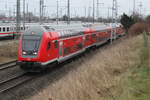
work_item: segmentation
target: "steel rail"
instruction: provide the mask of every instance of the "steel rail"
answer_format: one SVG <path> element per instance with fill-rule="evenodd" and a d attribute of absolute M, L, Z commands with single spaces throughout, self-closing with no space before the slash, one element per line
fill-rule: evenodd
<path fill-rule="evenodd" d="M 13 60 L 15 61 L 11 61 L 6 63 L 0 64 L 0 70 L 2 70 L 14 67 L 18 64 L 16 64 L 17 60 Z"/>
<path fill-rule="evenodd" d="M 14 88 L 25 83 L 26 82 L 34 78 L 30 76 L 29 75 L 28 77 L 26 72 L 24 73 L 23 73 L 20 75 L 14 77 L 0 82 L 0 93 L 2 93 L 6 91 L 10 91 L 9 90 Z"/>

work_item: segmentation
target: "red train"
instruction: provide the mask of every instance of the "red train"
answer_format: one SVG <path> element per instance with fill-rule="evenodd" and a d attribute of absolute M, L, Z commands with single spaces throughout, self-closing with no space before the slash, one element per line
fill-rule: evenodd
<path fill-rule="evenodd" d="M 94 25 L 88 26 L 90 25 L 70 25 L 68 26 L 58 26 L 54 27 L 48 26 L 35 26 L 31 27 L 27 30 L 25 32 L 21 37 L 19 46 L 18 55 L 18 63 L 23 70 L 30 71 L 41 71 L 41 70 L 46 68 L 48 64 L 59 63 L 63 62 L 73 57 L 82 53 L 88 49 L 89 48 L 94 46 L 98 46 L 108 41 L 112 37 L 111 33 L 116 31 L 116 35 L 117 37 L 123 35 L 124 35 L 124 30 L 120 27 L 115 28 L 104 26 Z"/>

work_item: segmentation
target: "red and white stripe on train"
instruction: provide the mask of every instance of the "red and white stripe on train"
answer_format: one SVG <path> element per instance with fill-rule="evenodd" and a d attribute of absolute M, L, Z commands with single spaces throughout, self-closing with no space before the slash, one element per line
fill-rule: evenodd
<path fill-rule="evenodd" d="M 95 46 L 95 47 L 107 42 L 109 39 L 110 41 L 112 31 L 116 30 L 116 33 L 117 37 L 120 36 L 124 35 L 124 31 L 122 27 L 112 28 L 105 26 L 102 27 L 97 25 L 93 25 L 90 27 L 84 27 L 81 25 L 75 26 L 70 26 L 72 25 L 64 27 L 63 26 L 59 27 L 36 26 L 32 27 L 31 27 L 27 30 L 25 32 L 21 37 L 18 52 L 18 63 L 23 70 L 32 71 L 38 71 L 46 68 L 48 64 L 56 63 L 60 63 L 65 61 L 71 58 L 84 52 L 89 48 Z"/>
<path fill-rule="evenodd" d="M 4 25 L 6 26 L 0 26 L 0 35 L 1 39 L 3 37 L 14 37 L 14 36 L 16 33 L 16 27 L 14 26 L 8 25 Z M 20 27 L 21 34 L 26 28 L 29 28 L 27 27 L 23 28 L 25 27 Z"/>

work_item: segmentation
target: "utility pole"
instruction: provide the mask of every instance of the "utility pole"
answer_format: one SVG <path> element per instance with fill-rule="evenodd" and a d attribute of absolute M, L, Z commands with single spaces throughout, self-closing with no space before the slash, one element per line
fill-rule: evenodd
<path fill-rule="evenodd" d="M 135 15 L 136 11 L 136 2 L 137 1 L 133 0 L 133 17 Z"/>
<path fill-rule="evenodd" d="M 23 0 L 23 28 L 25 28 L 25 0 Z"/>
<path fill-rule="evenodd" d="M 143 6 L 142 2 L 140 2 L 139 7 L 139 13 L 141 17 L 142 15 L 142 10 Z"/>
<path fill-rule="evenodd" d="M 42 2 L 42 20 L 43 18 L 42 23 L 42 25 L 44 20 L 45 10 L 46 6 L 44 4 L 44 0 Z"/>
<path fill-rule="evenodd" d="M 99 18 L 99 0 L 97 0 L 97 18 Z"/>
<path fill-rule="evenodd" d="M 29 13 L 28 2 L 26 6 L 27 8 L 27 21 L 29 21 Z"/>
<path fill-rule="evenodd" d="M 42 15 L 42 0 L 40 0 L 40 16 L 39 21 L 41 25 L 41 21 L 42 17 L 41 19 Z"/>
<path fill-rule="evenodd" d="M 44 1 L 43 3 L 42 10 L 43 14 L 42 12 L 43 21 L 45 21 L 46 13 L 46 7 L 48 6 L 44 5 Z"/>
<path fill-rule="evenodd" d="M 108 13 L 107 17 L 109 20 L 110 16 L 110 10 L 113 8 L 109 7 L 108 8 Z"/>
<path fill-rule="evenodd" d="M 10 7 L 9 10 L 9 17 L 13 16 L 11 15 L 12 13 L 12 11 Z"/>
<path fill-rule="evenodd" d="M 16 7 L 17 10 L 16 13 L 17 11 L 16 18 L 17 16 L 16 21 L 16 32 L 19 33 L 20 33 L 20 0 L 17 0 L 17 7 L 16 5 L 17 9 Z M 18 37 L 17 36 L 17 38 L 18 38 Z"/>
<path fill-rule="evenodd" d="M 116 38 L 116 29 L 117 19 L 118 11 L 118 7 L 117 0 L 113 0 L 112 14 L 112 27 L 111 38 L 111 42 L 112 44 L 112 40 Z M 114 29 L 115 27 L 115 31 Z"/>
<path fill-rule="evenodd" d="M 13 7 L 13 17 L 15 22 L 16 16 L 16 8 L 15 10 L 16 6 L 15 4 Z"/>
<path fill-rule="evenodd" d="M 56 17 L 57 24 L 58 26 L 59 16 L 59 4 L 58 0 L 57 1 L 57 19 Z"/>
<path fill-rule="evenodd" d="M 117 23 L 118 10 L 118 7 L 117 0 L 113 0 L 112 15 L 112 19 L 113 18 L 112 22 L 115 23 Z"/>
<path fill-rule="evenodd" d="M 43 17 L 44 12 L 43 14 L 44 8 L 44 0 L 40 0 L 40 18 L 39 21 L 41 25 L 43 22 L 42 23 Z"/>
<path fill-rule="evenodd" d="M 68 3 L 67 9 L 68 7 L 67 11 L 68 19 L 67 20 L 67 24 L 70 24 L 70 0 L 68 0 L 67 4 Z"/>
<path fill-rule="evenodd" d="M 95 1 L 93 0 L 93 24 L 95 21 Z"/>
<path fill-rule="evenodd" d="M 85 19 L 87 16 L 87 12 L 86 14 L 87 10 L 85 6 L 84 8 L 85 15 Z"/>
<path fill-rule="evenodd" d="M 91 6 L 89 6 L 88 9 L 88 16 L 90 19 L 91 15 Z"/>
<path fill-rule="evenodd" d="M 104 3 L 100 3 L 99 0 L 97 0 L 97 20 L 100 16 L 100 13 L 99 8 L 100 10 L 100 5 L 104 5 Z M 102 16 L 101 15 L 101 17 L 102 17 Z M 102 20 L 101 19 L 101 21 L 102 21 Z"/>
<path fill-rule="evenodd" d="M 9 8 L 9 23 L 10 21 L 12 16 L 11 15 L 11 8 Z"/>
<path fill-rule="evenodd" d="M 11 16 L 11 8 L 9 8 L 9 19 Z"/>
<path fill-rule="evenodd" d="M 8 13 L 7 8 L 7 2 L 6 0 L 5 9 L 5 14 L 7 17 L 7 11 Z"/>

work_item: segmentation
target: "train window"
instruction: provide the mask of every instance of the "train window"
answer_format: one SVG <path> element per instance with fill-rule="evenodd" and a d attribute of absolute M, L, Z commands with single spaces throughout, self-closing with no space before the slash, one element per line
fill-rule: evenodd
<path fill-rule="evenodd" d="M 3 32 L 5 32 L 5 26 L 3 29 Z"/>
<path fill-rule="evenodd" d="M 62 39 L 63 37 L 63 32 L 62 30 L 59 34 Z"/>
<path fill-rule="evenodd" d="M 77 45 L 77 49 L 82 49 L 83 47 L 82 43 L 81 43 Z"/>
<path fill-rule="evenodd" d="M 101 37 L 99 37 L 99 41 L 102 41 L 104 39 Z"/>
<path fill-rule="evenodd" d="M 13 28 L 15 32 L 16 28 L 16 27 Z"/>
<path fill-rule="evenodd" d="M 92 34 L 92 38 L 96 38 L 96 34 Z"/>
<path fill-rule="evenodd" d="M 12 31 L 12 27 L 10 27 L 10 31 Z"/>
<path fill-rule="evenodd" d="M 7 28 L 7 32 L 11 31 L 10 30 L 8 26 Z"/>
<path fill-rule="evenodd" d="M 58 40 L 54 41 L 54 47 L 57 48 L 58 48 L 58 41 L 56 41 Z"/>
<path fill-rule="evenodd" d="M 75 51 L 78 49 L 77 45 L 76 45 L 73 47 Z"/>
<path fill-rule="evenodd" d="M 64 48 L 64 55 L 66 55 L 70 53 L 70 48 L 68 47 L 69 48 Z"/>
<path fill-rule="evenodd" d="M 90 38 L 88 34 L 86 37 L 87 42 L 89 39 L 90 41 L 89 37 Z"/>
<path fill-rule="evenodd" d="M 49 50 L 51 46 L 50 42 L 48 42 L 47 46 L 47 50 Z"/>
<path fill-rule="evenodd" d="M 21 30 L 23 30 L 23 27 L 21 27 Z"/>
<path fill-rule="evenodd" d="M 0 27 L 0 31 L 1 33 L 1 29 Z"/>

